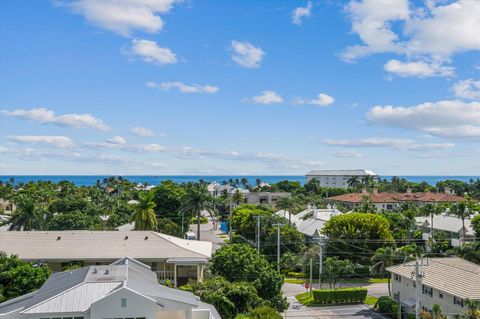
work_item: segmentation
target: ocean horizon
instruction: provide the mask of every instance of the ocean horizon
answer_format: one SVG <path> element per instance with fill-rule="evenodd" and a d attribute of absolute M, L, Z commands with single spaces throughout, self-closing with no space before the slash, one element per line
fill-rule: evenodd
<path fill-rule="evenodd" d="M 137 183 L 146 183 L 149 185 L 158 185 L 161 181 L 171 180 L 177 183 L 197 182 L 201 180 L 208 182 L 218 182 L 227 181 L 230 179 L 236 179 L 247 178 L 250 184 L 254 184 L 258 178 L 262 181 L 271 184 L 286 180 L 293 181 L 297 181 L 304 185 L 306 177 L 303 175 L 1 175 L 0 181 L 4 183 L 14 177 L 15 183 L 25 183 L 39 181 L 49 181 L 57 183 L 63 180 L 69 181 L 78 186 L 92 186 L 99 180 L 113 176 L 121 176 L 130 181 Z M 448 180 L 457 180 L 467 182 L 471 180 L 480 178 L 478 175 L 466 176 L 434 175 L 399 175 L 398 178 L 404 178 L 409 181 L 418 183 L 424 181 L 433 186 L 439 181 Z M 382 179 L 391 179 L 394 175 L 378 176 Z"/>

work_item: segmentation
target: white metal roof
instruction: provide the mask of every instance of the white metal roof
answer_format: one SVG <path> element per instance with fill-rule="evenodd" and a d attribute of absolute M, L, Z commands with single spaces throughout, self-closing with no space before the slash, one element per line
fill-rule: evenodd
<path fill-rule="evenodd" d="M 462 223 L 461 219 L 455 216 L 448 215 L 444 214 L 434 215 L 433 220 L 433 228 L 436 230 L 451 232 L 460 234 L 462 229 Z M 430 227 L 431 220 L 429 216 L 421 217 L 415 217 L 417 225 L 426 227 Z M 466 235 L 474 236 L 474 232 L 471 226 L 471 218 L 467 218 L 465 221 Z"/>
<path fill-rule="evenodd" d="M 57 313 L 74 312 L 85 312 L 90 308 L 91 304 L 107 295 L 111 291 L 120 286 L 121 286 L 122 282 L 85 282 L 81 284 L 63 292 L 28 309 L 22 311 L 23 314 Z"/>
<path fill-rule="evenodd" d="M 466 260 L 456 257 L 450 257 L 446 258 L 425 258 L 423 262 L 429 265 L 423 266 L 422 270 L 424 274 L 422 281 L 423 284 L 461 298 L 468 298 L 472 300 L 480 300 L 480 265 L 472 263 Z M 405 265 L 401 264 L 386 268 L 388 271 L 409 278 L 414 270 L 415 266 L 412 262 Z"/>

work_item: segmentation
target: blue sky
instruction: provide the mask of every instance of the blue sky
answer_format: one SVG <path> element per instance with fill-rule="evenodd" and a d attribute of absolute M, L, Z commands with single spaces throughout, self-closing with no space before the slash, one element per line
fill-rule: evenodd
<path fill-rule="evenodd" d="M 479 175 L 480 169 L 480 0 L 441 1 L 429 0 L 276 1 L 74 0 L 39 1 L 0 1 L 0 174 L 303 174 L 312 169 L 367 168 L 384 175 Z"/>

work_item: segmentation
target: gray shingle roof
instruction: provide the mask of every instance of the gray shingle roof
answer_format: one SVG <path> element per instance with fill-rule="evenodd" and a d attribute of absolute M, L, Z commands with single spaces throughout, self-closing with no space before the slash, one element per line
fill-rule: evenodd
<path fill-rule="evenodd" d="M 129 256 L 136 259 L 156 260 L 177 257 L 193 257 L 210 258 L 212 251 L 212 243 L 201 241 L 191 241 L 150 231 L 46 231 L 12 231 L 10 232 L 0 232 L 0 251 L 4 251 L 8 254 L 14 254 L 25 260 L 115 260 L 124 256 Z"/>

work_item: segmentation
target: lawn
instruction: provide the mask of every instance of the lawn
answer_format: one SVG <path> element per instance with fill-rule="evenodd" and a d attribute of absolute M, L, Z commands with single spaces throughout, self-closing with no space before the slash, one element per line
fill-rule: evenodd
<path fill-rule="evenodd" d="M 349 278 L 351 279 L 346 279 L 341 281 L 340 283 L 366 283 L 364 284 L 371 283 L 386 283 L 389 281 L 385 278 L 369 278 L 368 280 L 365 278 Z M 309 280 L 308 278 L 285 278 L 285 283 L 299 284 L 303 284 Z"/>
<path fill-rule="evenodd" d="M 283 281 L 286 283 L 297 284 L 304 284 L 306 281 L 306 279 L 296 278 L 287 278 Z"/>
<path fill-rule="evenodd" d="M 368 305 L 375 305 L 377 302 L 378 298 L 370 295 L 367 295 L 366 299 L 365 299 L 364 303 Z"/>

